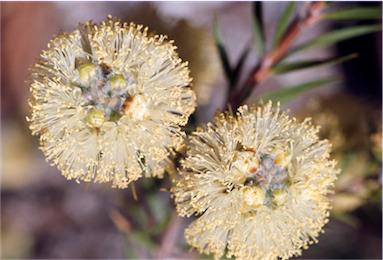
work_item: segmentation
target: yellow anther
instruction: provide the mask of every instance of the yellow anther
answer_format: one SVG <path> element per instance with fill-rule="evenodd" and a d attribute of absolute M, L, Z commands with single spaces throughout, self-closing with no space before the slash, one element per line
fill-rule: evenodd
<path fill-rule="evenodd" d="M 283 189 L 278 189 L 280 190 L 275 190 L 272 194 L 272 203 L 278 206 L 281 205 L 285 204 L 288 200 L 288 193 Z"/>
<path fill-rule="evenodd" d="M 96 65 L 94 64 L 84 64 L 80 66 L 79 70 L 79 74 L 80 78 L 83 82 L 87 84 L 90 83 L 91 80 L 95 78 L 97 74 Z"/>
<path fill-rule="evenodd" d="M 124 76 L 120 74 L 118 74 L 114 76 L 110 79 L 112 89 L 124 89 L 126 86 L 127 82 Z"/>
<path fill-rule="evenodd" d="M 92 110 L 88 112 L 87 119 L 89 123 L 93 126 L 98 128 L 102 126 L 103 125 L 105 121 L 104 114 L 104 110 L 96 110 L 92 109 Z"/>

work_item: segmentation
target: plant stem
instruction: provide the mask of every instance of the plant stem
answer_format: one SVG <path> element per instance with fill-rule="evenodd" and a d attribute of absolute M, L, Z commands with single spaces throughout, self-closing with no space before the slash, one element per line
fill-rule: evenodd
<path fill-rule="evenodd" d="M 161 245 L 158 250 L 157 254 L 157 258 L 160 259 L 165 259 L 169 258 L 173 248 L 175 247 L 177 242 L 179 238 L 179 234 L 181 230 L 183 222 L 183 220 L 178 215 L 176 211 L 174 211 L 172 215 L 171 221 L 168 226 L 168 227 L 163 236 Z"/>
<path fill-rule="evenodd" d="M 235 110 L 239 107 L 253 91 L 256 85 L 266 80 L 272 73 L 272 67 L 280 61 L 286 54 L 293 43 L 302 31 L 312 26 L 322 19 L 321 13 L 326 5 L 325 2 L 314 2 L 309 8 L 306 2 L 303 8 L 307 10 L 307 16 L 303 18 L 297 18 L 292 24 L 287 31 L 275 50 L 271 51 L 265 55 L 258 65 L 256 65 L 243 85 L 237 89 L 231 97 L 229 103 Z"/>

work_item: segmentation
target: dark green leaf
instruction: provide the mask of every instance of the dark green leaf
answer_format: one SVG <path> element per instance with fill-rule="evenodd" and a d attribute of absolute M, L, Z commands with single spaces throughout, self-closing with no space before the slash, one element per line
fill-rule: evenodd
<path fill-rule="evenodd" d="M 349 153 L 345 153 L 344 159 L 343 159 L 341 164 L 341 168 L 343 172 L 349 168 L 352 164 L 353 160 L 357 159 L 356 158 L 356 153 L 354 152 L 347 152 Z"/>
<path fill-rule="evenodd" d="M 293 1 L 289 3 L 279 21 L 278 26 L 277 26 L 274 40 L 273 49 L 275 49 L 278 45 L 280 41 L 284 35 L 289 25 L 296 3 L 297 2 Z"/>
<path fill-rule="evenodd" d="M 260 1 L 256 1 L 253 5 L 253 20 L 254 26 L 253 24 L 254 32 L 254 41 L 259 55 L 263 54 L 264 50 L 264 36 L 263 21 L 262 6 L 262 2 Z"/>
<path fill-rule="evenodd" d="M 157 195 L 157 193 L 154 193 L 147 195 L 147 197 L 151 212 L 152 212 L 157 224 L 160 223 L 161 223 L 168 217 L 166 207 L 165 209 L 161 199 L 163 198 Z"/>
<path fill-rule="evenodd" d="M 272 71 L 276 74 L 282 74 L 299 70 L 307 69 L 319 66 L 328 65 L 334 65 L 339 63 L 344 62 L 357 57 L 358 55 L 355 53 L 347 55 L 338 58 L 334 58 L 318 60 L 301 61 L 289 63 L 285 63 L 279 64 L 273 67 Z"/>
<path fill-rule="evenodd" d="M 125 234 L 120 231 L 123 241 L 123 248 L 125 259 L 137 259 L 137 255 L 136 255 L 133 243 L 129 235 Z"/>
<path fill-rule="evenodd" d="M 133 231 L 133 232 L 128 235 L 138 244 L 138 245 L 143 247 L 150 252 L 151 252 L 155 250 L 157 246 L 151 238 L 149 234 L 147 232 L 139 231 Z"/>
<path fill-rule="evenodd" d="M 232 73 L 232 81 L 230 85 L 230 90 L 232 91 L 236 85 L 237 81 L 238 80 L 244 63 L 247 57 L 250 50 L 250 46 L 248 45 L 243 51 Z"/>
<path fill-rule="evenodd" d="M 380 8 L 362 7 L 360 8 L 352 8 L 340 10 L 325 14 L 322 16 L 326 19 L 335 19 L 339 20 L 348 19 L 381 19 L 382 17 L 382 12 Z"/>
<path fill-rule="evenodd" d="M 360 224 L 359 219 L 354 216 L 348 213 L 341 212 L 339 211 L 334 211 L 334 209 L 331 213 L 331 216 L 349 225 L 355 229 L 357 229 Z"/>
<path fill-rule="evenodd" d="M 304 50 L 311 48 L 324 47 L 338 42 L 359 36 L 381 30 L 382 26 L 380 25 L 367 25 L 365 26 L 357 26 L 349 28 L 332 31 L 321 36 L 313 40 L 298 46 L 288 53 L 288 55 Z"/>
<path fill-rule="evenodd" d="M 214 34 L 216 43 L 219 53 L 224 70 L 226 76 L 229 82 L 232 82 L 232 71 L 225 46 L 219 25 L 218 20 L 216 16 L 214 16 L 213 29 L 214 27 Z"/>
<path fill-rule="evenodd" d="M 333 77 L 332 77 L 324 79 L 311 81 L 299 85 L 291 86 L 276 90 L 257 97 L 257 99 L 272 100 L 280 101 L 283 102 L 288 101 L 295 96 L 309 90 L 335 82 L 339 80 L 340 79 Z"/>

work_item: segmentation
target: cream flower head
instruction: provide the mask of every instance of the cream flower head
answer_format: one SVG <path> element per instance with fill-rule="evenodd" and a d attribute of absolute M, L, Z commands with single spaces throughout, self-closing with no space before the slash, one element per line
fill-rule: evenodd
<path fill-rule="evenodd" d="M 79 26 L 70 34 L 62 34 L 52 40 L 48 46 L 49 50 L 42 52 L 40 61 L 36 64 L 32 74 L 33 82 L 31 87 L 32 97 L 30 104 L 32 115 L 28 120 L 33 134 L 40 136 L 41 148 L 49 160 L 61 170 L 63 175 L 69 179 L 99 182 L 113 181 L 113 186 L 124 188 L 131 182 L 141 177 L 144 172 L 146 176 L 162 176 L 168 155 L 182 144 L 184 134 L 179 127 L 186 124 L 190 115 L 195 110 L 195 94 L 189 87 L 191 80 L 187 63 L 182 63 L 171 41 L 166 41 L 166 36 L 148 36 L 148 29 L 139 25 L 123 23 L 110 17 L 99 25 L 89 22 Z"/>
<path fill-rule="evenodd" d="M 284 112 L 280 112 L 279 104 L 275 109 L 270 102 L 258 107 L 249 108 L 245 106 L 240 107 L 236 117 L 228 113 L 216 115 L 212 123 L 208 123 L 206 127 L 198 129 L 193 135 L 186 158 L 182 163 L 184 170 L 182 179 L 178 181 L 173 189 L 177 210 L 181 216 L 201 215 L 185 231 L 186 240 L 201 253 L 212 254 L 217 258 L 221 257 L 226 253 L 227 258 L 234 256 L 241 259 L 284 259 L 300 254 L 302 249 L 315 242 L 329 215 L 330 204 L 326 196 L 336 177 L 335 161 L 329 160 L 330 145 L 327 140 L 320 141 L 318 137 L 318 128 L 312 126 L 309 119 L 299 123 Z"/>

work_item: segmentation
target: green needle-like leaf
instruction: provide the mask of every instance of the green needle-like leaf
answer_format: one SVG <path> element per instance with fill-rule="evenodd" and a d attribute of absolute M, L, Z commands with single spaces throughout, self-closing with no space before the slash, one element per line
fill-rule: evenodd
<path fill-rule="evenodd" d="M 230 91 L 232 91 L 235 87 L 239 78 L 242 68 L 250 50 L 250 46 L 247 46 L 243 51 L 233 71 L 232 72 L 232 82 L 230 82 Z"/>
<path fill-rule="evenodd" d="M 125 259 L 137 259 L 137 256 L 135 252 L 134 246 L 130 234 L 124 234 L 124 233 L 120 231 L 122 239 L 123 239 L 123 248 Z"/>
<path fill-rule="evenodd" d="M 340 211 L 336 211 L 332 210 L 331 212 L 331 216 L 349 225 L 355 229 L 357 229 L 360 224 L 359 219 L 354 216 L 348 213 L 345 213 Z"/>
<path fill-rule="evenodd" d="M 229 82 L 232 82 L 232 77 L 233 77 L 232 73 L 232 69 L 231 69 L 227 53 L 224 43 L 223 39 L 219 25 L 218 20 L 216 16 L 214 16 L 213 29 L 214 27 L 214 34 L 216 43 L 219 53 L 224 70 L 226 76 Z"/>
<path fill-rule="evenodd" d="M 254 26 L 253 24 L 254 32 L 254 40 L 258 54 L 262 55 L 264 51 L 264 39 L 263 19 L 262 8 L 262 2 L 260 1 L 256 1 L 253 5 L 253 20 Z"/>
<path fill-rule="evenodd" d="M 351 8 L 340 10 L 339 10 L 325 14 L 322 16 L 326 19 L 344 20 L 351 19 L 381 19 L 382 17 L 382 13 L 381 9 L 377 8 L 365 7 L 361 7 L 363 8 Z"/>
<path fill-rule="evenodd" d="M 337 58 L 331 58 L 327 59 L 317 60 L 300 61 L 289 63 L 282 63 L 277 65 L 272 69 L 273 73 L 278 74 L 282 74 L 311 68 L 326 65 L 333 65 L 347 61 L 356 58 L 358 55 L 355 53 L 347 55 Z"/>
<path fill-rule="evenodd" d="M 139 246 L 141 246 L 150 252 L 154 251 L 155 250 L 157 246 L 151 238 L 149 234 L 147 232 L 139 231 L 133 231 L 130 235 L 132 240 L 133 238 Z"/>
<path fill-rule="evenodd" d="M 299 85 L 291 86 L 276 90 L 257 97 L 257 99 L 272 100 L 277 100 L 283 102 L 289 101 L 292 98 L 297 95 L 309 90 L 335 82 L 339 80 L 338 78 L 334 77 L 324 79 L 311 81 Z"/>
<path fill-rule="evenodd" d="M 370 33 L 378 31 L 382 29 L 382 25 L 367 25 L 365 26 L 356 26 L 349 28 L 332 31 L 321 36 L 313 40 L 296 47 L 288 53 L 285 57 L 297 52 L 312 48 L 320 47 L 324 47 L 338 42 L 359 36 Z"/>
<path fill-rule="evenodd" d="M 284 35 L 289 25 L 296 3 L 297 2 L 293 1 L 289 3 L 279 21 L 278 26 L 277 26 L 274 40 L 273 49 L 275 49 L 278 45 L 280 41 Z"/>

